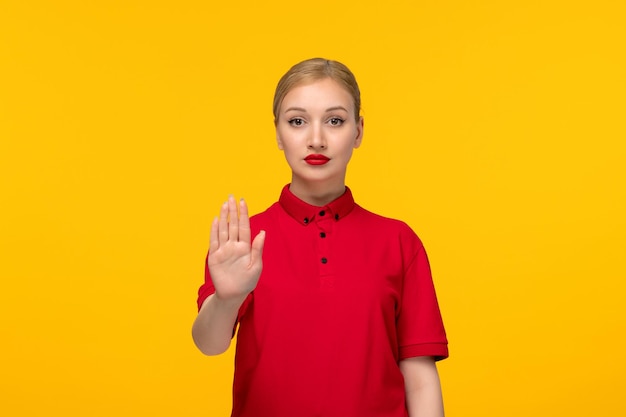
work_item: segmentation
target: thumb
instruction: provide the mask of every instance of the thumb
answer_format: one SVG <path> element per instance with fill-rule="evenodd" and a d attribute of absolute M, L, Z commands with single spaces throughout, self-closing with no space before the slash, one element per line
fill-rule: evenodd
<path fill-rule="evenodd" d="M 252 263 L 259 261 L 262 255 L 265 239 L 266 234 L 264 230 L 261 230 L 254 239 L 251 246 L 251 257 Z"/>

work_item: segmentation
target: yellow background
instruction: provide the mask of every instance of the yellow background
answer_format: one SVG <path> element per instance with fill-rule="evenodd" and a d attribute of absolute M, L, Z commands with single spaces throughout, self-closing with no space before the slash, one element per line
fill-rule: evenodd
<path fill-rule="evenodd" d="M 229 192 L 247 199 L 254 213 L 274 202 L 290 174 L 274 140 L 270 102 L 277 79 L 296 61 L 319 55 L 343 61 L 356 73 L 363 93 L 364 141 L 351 163 L 348 181 L 360 204 L 378 213 L 406 220 L 421 236 L 429 252 L 450 341 L 451 358 L 439 364 L 448 416 L 626 416 L 623 399 L 626 343 L 625 310 L 626 114 L 626 5 L 620 1 L 357 1 L 275 2 L 149 1 L 1 1 L 0 6 L 0 286 L 0 415 L 133 416 L 229 416 L 232 351 L 220 357 L 203 357 L 193 346 L 190 334 L 212 218 Z"/>

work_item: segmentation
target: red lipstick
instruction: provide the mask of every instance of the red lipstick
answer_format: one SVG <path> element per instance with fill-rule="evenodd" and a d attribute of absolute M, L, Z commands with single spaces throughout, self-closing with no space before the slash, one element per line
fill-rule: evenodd
<path fill-rule="evenodd" d="M 310 165 L 322 165 L 327 163 L 330 159 L 330 158 L 320 154 L 312 154 L 307 156 L 304 160 Z"/>

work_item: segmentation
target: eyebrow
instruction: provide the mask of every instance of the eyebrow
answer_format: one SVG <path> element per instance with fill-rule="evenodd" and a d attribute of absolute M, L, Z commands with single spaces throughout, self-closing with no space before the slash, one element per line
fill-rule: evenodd
<path fill-rule="evenodd" d="M 291 111 L 296 111 L 305 112 L 307 111 L 303 108 L 297 107 L 291 107 L 287 109 L 286 108 L 285 113 Z"/>
<path fill-rule="evenodd" d="M 328 108 L 327 107 L 326 112 L 341 110 L 347 112 L 348 112 L 348 110 L 342 106 L 336 106 Z M 284 112 L 294 111 L 307 112 L 307 110 L 303 108 L 299 107 L 289 107 L 291 108 L 287 108 Z"/>
<path fill-rule="evenodd" d="M 335 107 L 331 107 L 325 110 L 328 112 L 330 111 L 341 110 L 347 112 L 348 112 L 348 110 L 342 106 L 333 106 Z"/>

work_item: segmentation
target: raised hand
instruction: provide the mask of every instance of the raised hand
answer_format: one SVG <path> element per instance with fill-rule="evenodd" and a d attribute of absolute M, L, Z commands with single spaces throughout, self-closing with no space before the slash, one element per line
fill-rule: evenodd
<path fill-rule="evenodd" d="M 262 252 L 266 233 L 262 230 L 251 243 L 251 232 L 247 205 L 243 199 L 237 204 L 233 196 L 229 196 L 228 201 L 222 205 L 219 217 L 214 219 L 211 229 L 210 246 L 208 261 L 208 265 L 217 298 L 224 300 L 242 300 L 255 288 L 262 270 Z"/>

